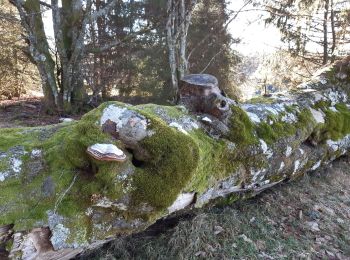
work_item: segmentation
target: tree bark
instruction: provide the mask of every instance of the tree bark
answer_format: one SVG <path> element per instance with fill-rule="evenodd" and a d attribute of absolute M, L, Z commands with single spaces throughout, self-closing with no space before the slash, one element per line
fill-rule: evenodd
<path fill-rule="evenodd" d="M 38 68 L 41 77 L 43 90 L 45 98 L 45 105 L 48 110 L 54 110 L 59 104 L 59 99 L 58 90 L 55 73 L 55 63 L 50 53 L 46 35 L 41 14 L 40 4 L 38 0 L 30 0 L 32 1 L 27 1 L 23 4 L 19 1 L 11 1 L 17 8 L 21 18 L 21 22 L 28 34 L 28 39 L 30 44 L 29 49 L 32 57 Z"/>
<path fill-rule="evenodd" d="M 176 31 L 175 33 L 176 26 L 175 28 L 176 12 L 175 1 L 171 0 L 168 0 L 167 7 L 168 18 L 167 21 L 166 25 L 167 37 L 167 41 L 169 56 L 169 62 L 171 78 L 172 87 L 174 92 L 174 96 L 177 97 L 178 95 L 178 77 L 176 55 Z"/>
<path fill-rule="evenodd" d="M 336 39 L 335 22 L 335 17 L 334 4 L 334 0 L 331 0 L 331 21 L 332 39 L 331 56 L 331 63 L 334 63 L 335 59 L 335 55 L 336 43 L 337 39 Z"/>
<path fill-rule="evenodd" d="M 323 25 L 323 35 L 324 33 L 323 42 L 323 65 L 327 64 L 328 60 L 328 24 L 329 6 L 329 0 L 324 0 L 325 6 Z"/>
<path fill-rule="evenodd" d="M 187 71 L 186 47 L 187 37 L 187 30 L 185 30 L 189 28 L 187 26 L 187 22 L 186 7 L 185 0 L 180 0 L 179 14 L 180 18 L 181 18 L 179 22 L 180 24 L 179 28 L 181 33 L 180 32 L 179 38 L 180 36 L 179 51 L 179 79 L 182 79 Z"/>
<path fill-rule="evenodd" d="M 0 238 L 5 237 L 7 246 L 15 253 L 22 253 L 26 250 L 34 257 L 43 252 L 43 243 L 50 252 L 60 254 L 60 250 L 71 248 L 82 248 L 107 239 L 118 234 L 134 233 L 144 229 L 159 219 L 187 207 L 200 207 L 219 202 L 226 203 L 251 197 L 282 182 L 295 179 L 350 152 L 349 100 L 347 94 L 350 76 L 348 71 L 343 72 L 336 65 L 331 72 L 316 77 L 305 86 L 284 96 L 275 96 L 265 102 L 239 104 L 233 103 L 226 107 L 232 111 L 228 120 L 222 120 L 216 109 L 203 110 L 199 102 L 193 107 L 193 103 L 184 103 L 193 113 L 181 107 L 149 105 L 132 106 L 115 102 L 104 103 L 79 121 L 44 127 L 17 129 L 0 129 L 0 199 L 0 234 Z M 223 98 L 214 77 L 206 75 L 185 76 L 183 94 L 194 100 L 211 101 L 210 95 Z M 128 157 L 124 163 L 100 161 L 88 155 L 87 149 L 95 144 L 111 144 L 118 146 L 117 153 Z M 40 233 L 45 241 L 33 244 L 31 232 Z M 350 60 L 344 60 L 342 64 L 347 67 Z"/>
<path fill-rule="evenodd" d="M 174 91 L 175 97 L 175 103 L 178 99 L 178 87 L 179 82 L 188 72 L 188 59 L 186 54 L 187 48 L 187 38 L 189 26 L 190 25 L 192 12 L 198 0 L 193 0 L 186 2 L 186 0 L 168 0 L 167 5 L 168 19 L 166 24 L 167 38 L 168 52 L 172 86 Z"/>
<path fill-rule="evenodd" d="M 55 47 L 58 54 L 58 60 L 53 60 L 47 39 L 45 34 L 41 9 L 42 2 L 38 0 L 10 0 L 17 8 L 21 17 L 21 21 L 28 34 L 30 53 L 38 68 L 42 80 L 43 90 L 47 106 L 52 110 L 68 112 L 68 113 L 80 108 L 86 100 L 83 82 L 82 67 L 81 65 L 85 47 L 84 42 L 88 21 L 94 21 L 107 13 L 117 0 L 110 1 L 105 7 L 94 12 L 91 12 L 92 1 L 88 0 L 83 6 L 82 0 L 62 0 L 62 9 L 58 5 L 58 0 L 51 0 L 51 5 L 44 3 L 44 6 L 52 9 L 52 15 L 54 31 Z M 58 74 L 54 73 L 57 67 Z"/>

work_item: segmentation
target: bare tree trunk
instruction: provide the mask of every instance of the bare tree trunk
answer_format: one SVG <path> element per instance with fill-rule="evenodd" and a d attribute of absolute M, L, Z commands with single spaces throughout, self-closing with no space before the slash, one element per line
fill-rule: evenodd
<path fill-rule="evenodd" d="M 186 25 L 186 11 L 185 0 L 180 0 L 180 9 L 179 7 L 180 13 L 180 25 L 179 27 L 180 31 L 179 56 L 179 79 L 181 79 L 184 77 L 187 70 L 186 48 L 187 36 L 187 30 L 185 29 L 189 28 Z"/>
<path fill-rule="evenodd" d="M 166 24 L 167 38 L 167 42 L 169 54 L 169 61 L 171 76 L 171 81 L 175 96 L 177 99 L 178 93 L 178 79 L 177 72 L 176 51 L 176 41 L 175 24 L 176 12 L 175 1 L 173 0 L 168 0 L 167 7 L 168 19 Z"/>
<path fill-rule="evenodd" d="M 186 6 L 186 0 L 168 0 L 167 10 L 168 18 L 166 26 L 167 34 L 167 40 L 169 55 L 169 62 L 170 66 L 171 74 L 172 85 L 175 93 L 176 102 L 178 98 L 178 83 L 188 72 L 188 59 L 186 55 L 187 45 L 187 39 L 188 31 L 191 19 L 192 11 L 198 0 L 191 0 Z"/>
<path fill-rule="evenodd" d="M 335 22 L 334 2 L 334 1 L 335 0 L 331 0 L 331 20 L 332 38 L 331 56 L 331 63 L 334 63 L 335 59 L 336 40 Z"/>
<path fill-rule="evenodd" d="M 21 22 L 27 33 L 30 46 L 29 48 L 32 58 L 36 64 L 42 81 L 42 87 L 45 98 L 45 105 L 47 110 L 55 110 L 59 105 L 59 99 L 58 90 L 55 73 L 55 63 L 49 51 L 49 47 L 45 33 L 41 13 L 39 0 L 28 1 L 23 4 L 20 0 L 14 0 L 10 2 L 17 7 L 21 18 Z"/>
<path fill-rule="evenodd" d="M 73 109 L 79 108 L 85 101 L 85 95 L 81 66 L 85 45 L 84 41 L 86 29 L 88 21 L 93 21 L 107 13 L 118 0 L 111 0 L 104 8 L 97 11 L 91 12 L 92 0 L 86 0 L 83 5 L 83 0 L 62 0 L 62 8 L 58 7 L 58 0 L 51 0 L 51 5 L 42 1 L 36 0 L 10 0 L 11 3 L 17 7 L 21 18 L 21 21 L 28 34 L 31 55 L 37 66 L 42 80 L 43 90 L 47 104 L 54 110 L 63 110 L 70 113 Z M 49 50 L 49 45 L 45 34 L 41 9 L 41 5 L 52 9 L 55 44 L 59 58 L 54 61 Z M 59 73 L 55 74 L 56 67 Z"/>
<path fill-rule="evenodd" d="M 327 64 L 328 60 L 328 23 L 329 5 L 329 0 L 325 0 L 325 10 L 324 14 L 323 29 L 324 36 L 323 43 L 323 65 Z"/>
<path fill-rule="evenodd" d="M 185 0 L 181 0 L 180 12 L 181 20 L 181 24 L 180 45 L 180 63 L 179 68 L 180 66 L 179 75 L 181 80 L 188 72 L 188 58 L 186 54 L 187 50 L 187 41 L 188 31 L 192 16 L 192 11 L 196 4 L 197 4 L 197 0 L 191 0 L 189 4 L 188 10 L 186 10 L 186 5 Z"/>
<path fill-rule="evenodd" d="M 105 74 L 104 68 L 105 60 L 103 52 L 98 54 L 98 82 L 97 80 L 98 85 L 101 90 L 102 98 L 103 100 L 107 100 L 109 97 L 109 87 L 103 81 Z M 104 21 L 103 17 L 99 17 L 98 19 L 97 17 L 97 24 L 98 40 L 103 39 L 103 37 L 105 37 L 106 24 Z M 96 9 L 98 12 L 101 8 L 101 0 L 96 0 Z"/>
<path fill-rule="evenodd" d="M 83 84 L 82 73 L 80 63 L 81 63 L 84 46 L 84 40 L 86 25 L 84 22 L 82 2 L 81 0 L 75 0 L 71 1 L 62 1 L 63 16 L 65 16 L 63 27 L 63 34 L 64 50 L 60 50 L 66 54 L 67 59 L 61 60 L 62 70 L 63 106 L 65 111 L 69 112 L 79 107 L 83 102 Z M 90 6 L 86 6 L 88 10 L 91 6 L 91 2 Z"/>

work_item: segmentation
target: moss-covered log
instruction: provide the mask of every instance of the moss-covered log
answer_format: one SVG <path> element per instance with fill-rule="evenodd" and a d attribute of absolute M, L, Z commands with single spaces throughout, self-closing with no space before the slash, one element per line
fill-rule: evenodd
<path fill-rule="evenodd" d="M 336 70 L 332 69 L 304 85 L 298 91 L 239 105 L 231 105 L 232 114 L 228 120 L 227 131 L 218 130 L 218 120 L 211 115 L 190 113 L 182 106 L 139 105 L 135 106 L 114 102 L 105 103 L 87 114 L 79 121 L 44 127 L 0 130 L 0 225 L 14 224 L 13 230 L 18 233 L 13 244 L 4 233 L 0 235 L 0 242 L 7 246 L 14 256 L 22 257 L 27 252 L 43 253 L 36 249 L 35 236 L 24 232 L 41 227 L 48 227 L 51 233 L 50 240 L 53 250 L 85 247 L 118 234 L 125 234 L 142 230 L 158 219 L 190 205 L 200 207 L 209 203 L 227 203 L 256 194 L 285 180 L 294 179 L 325 164 L 348 152 L 350 148 L 350 112 L 348 103 L 349 73 L 340 75 Z M 126 162 L 111 162 L 97 161 L 86 153 L 87 147 L 97 143 L 113 144 L 122 149 L 127 156 Z"/>

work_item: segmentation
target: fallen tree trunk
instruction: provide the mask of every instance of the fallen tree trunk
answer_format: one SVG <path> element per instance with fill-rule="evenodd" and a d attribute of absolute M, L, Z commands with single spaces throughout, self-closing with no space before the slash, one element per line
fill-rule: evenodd
<path fill-rule="evenodd" d="M 39 257 L 67 259 L 82 249 L 119 234 L 127 234 L 143 230 L 158 219 L 189 206 L 199 207 L 212 203 L 230 203 L 236 200 L 252 196 L 283 181 L 293 179 L 332 161 L 350 150 L 350 114 L 348 96 L 350 81 L 349 69 L 344 71 L 344 65 L 341 70 L 334 68 L 322 74 L 296 91 L 239 105 L 227 99 L 215 90 L 215 94 L 219 95 L 219 108 L 206 103 L 207 110 L 198 111 L 192 106 L 190 114 L 184 106 L 171 107 L 155 105 L 132 106 L 115 102 L 105 103 L 87 114 L 79 121 L 44 127 L 0 130 L 0 250 L 7 248 L 13 258 Z M 218 112 L 223 111 L 222 118 L 217 118 Z M 218 101 L 217 97 L 205 100 Z M 229 114 L 225 108 L 228 103 Z"/>

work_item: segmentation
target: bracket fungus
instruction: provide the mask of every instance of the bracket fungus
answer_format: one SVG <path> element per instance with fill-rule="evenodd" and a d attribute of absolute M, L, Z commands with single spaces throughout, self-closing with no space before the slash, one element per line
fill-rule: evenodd
<path fill-rule="evenodd" d="M 126 160 L 126 156 L 122 150 L 121 150 L 116 146 L 112 144 L 95 144 L 93 145 L 88 147 L 87 152 L 87 153 L 95 159 L 101 161 L 113 161 L 122 162 Z"/>

